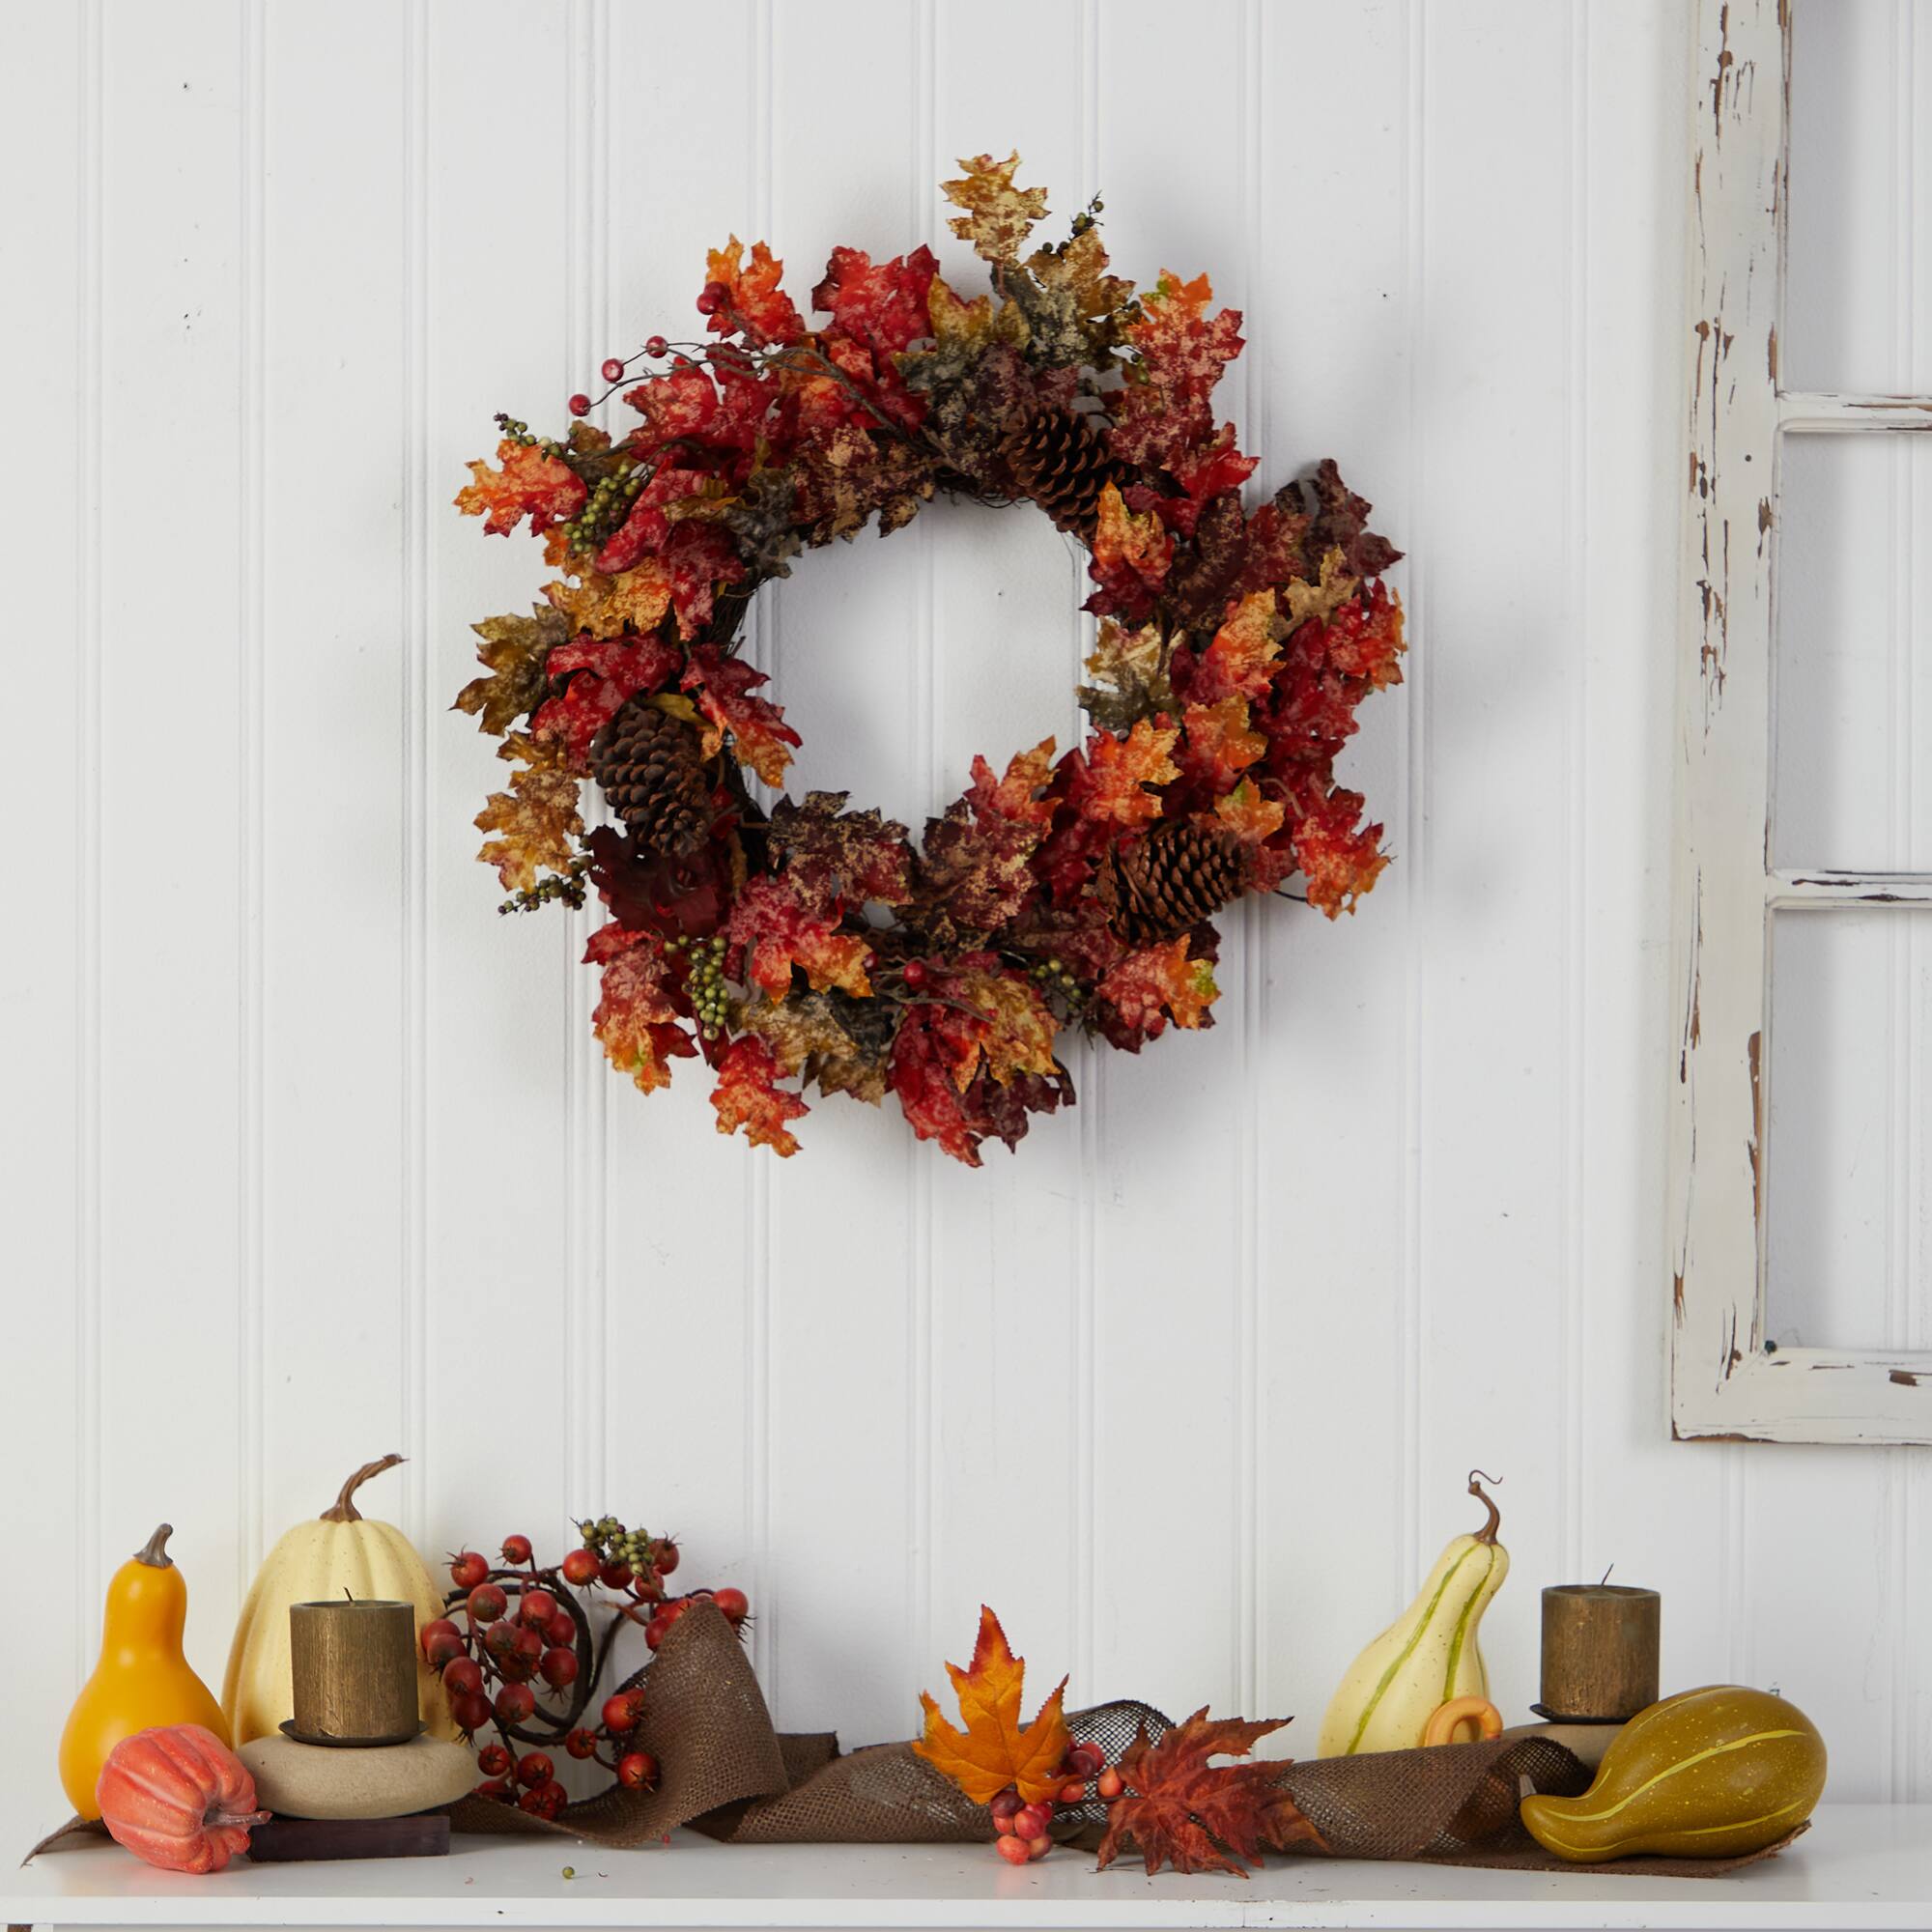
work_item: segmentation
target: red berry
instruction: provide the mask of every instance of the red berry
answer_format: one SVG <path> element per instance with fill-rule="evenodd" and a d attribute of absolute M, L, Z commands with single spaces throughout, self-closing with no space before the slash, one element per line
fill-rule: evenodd
<path fill-rule="evenodd" d="M 652 1548 L 652 1563 L 660 1576 L 668 1576 L 677 1569 L 680 1559 L 680 1548 L 673 1540 L 666 1538 L 657 1540 Z"/>
<path fill-rule="evenodd" d="M 449 1662 L 442 1671 L 442 1680 L 445 1691 L 451 1696 L 467 1695 L 482 1690 L 485 1676 L 479 1664 L 467 1655 L 461 1655 Z"/>
<path fill-rule="evenodd" d="M 538 1786 L 554 1778 L 554 1764 L 545 1751 L 533 1750 L 526 1753 L 518 1761 L 516 1772 L 517 1781 L 526 1786 Z"/>
<path fill-rule="evenodd" d="M 582 417 L 587 414 L 591 407 L 591 400 L 585 393 L 579 392 L 572 395 L 568 400 L 569 412 L 575 417 Z"/>
<path fill-rule="evenodd" d="M 559 1608 L 549 1620 L 544 1629 L 543 1634 L 547 1643 L 553 1646 L 574 1647 L 577 1634 L 577 1626 L 568 1611 Z"/>
<path fill-rule="evenodd" d="M 608 1698 L 603 1705 L 601 1715 L 603 1727 L 611 1733 L 619 1734 L 628 1732 L 636 1727 L 640 1713 L 631 1693 L 616 1693 Z"/>
<path fill-rule="evenodd" d="M 1086 1794 L 1085 1782 L 1076 1780 L 1064 1785 L 1059 1794 L 1059 1802 L 1064 1804 L 1076 1805 L 1085 1802 Z"/>
<path fill-rule="evenodd" d="M 534 1711 L 534 1696 L 526 1685 L 520 1683 L 507 1683 L 500 1688 L 495 1699 L 494 1708 L 497 1718 L 507 1726 L 525 1722 Z"/>
<path fill-rule="evenodd" d="M 559 1608 L 556 1598 L 546 1590 L 534 1589 L 522 1594 L 516 1617 L 521 1624 L 542 1629 Z"/>
<path fill-rule="evenodd" d="M 916 990 L 924 985 L 928 976 L 927 969 L 923 962 L 917 959 L 906 961 L 903 971 L 903 978 L 907 986 Z"/>
<path fill-rule="evenodd" d="M 633 1581 L 634 1573 L 628 1564 L 615 1561 L 603 1563 L 600 1572 L 600 1577 L 605 1586 L 611 1589 L 623 1589 Z"/>
<path fill-rule="evenodd" d="M 713 281 L 707 283 L 697 298 L 696 305 L 698 313 L 708 316 L 715 314 L 724 303 L 729 292 L 722 282 Z"/>
<path fill-rule="evenodd" d="M 466 1602 L 466 1609 L 473 1623 L 487 1625 L 504 1617 L 509 1604 L 506 1594 L 497 1583 L 485 1581 L 471 1589 Z"/>
<path fill-rule="evenodd" d="M 542 1815 L 551 1819 L 556 1819 L 568 1804 L 568 1792 L 561 1782 L 553 1777 L 538 1788 L 538 1795 L 543 1802 Z"/>
<path fill-rule="evenodd" d="M 489 1573 L 489 1564 L 479 1552 L 464 1551 L 453 1557 L 449 1566 L 451 1579 L 458 1588 L 468 1591 L 486 1580 Z"/>
<path fill-rule="evenodd" d="M 579 1548 L 567 1553 L 560 1566 L 563 1578 L 569 1584 L 580 1587 L 588 1584 L 597 1577 L 600 1566 L 596 1554 L 588 1548 Z"/>
<path fill-rule="evenodd" d="M 452 1699 L 451 1714 L 454 1720 L 463 1731 L 473 1735 L 489 1722 L 491 1716 L 491 1704 L 479 1693 L 471 1693 Z"/>
<path fill-rule="evenodd" d="M 574 1650 L 562 1647 L 552 1647 L 543 1653 L 538 1667 L 546 1683 L 554 1689 L 563 1689 L 575 1681 L 579 1674 L 579 1660 Z"/>
<path fill-rule="evenodd" d="M 538 1665 L 545 1647 L 541 1633 L 526 1627 L 513 1627 L 514 1660 L 523 1666 L 526 1675 L 533 1673 Z"/>
<path fill-rule="evenodd" d="M 1015 1835 L 1028 1840 L 1038 1838 L 1046 1833 L 1050 1815 L 1044 1804 L 1036 1803 L 1025 1805 L 1012 1819 L 1012 1830 Z"/>
<path fill-rule="evenodd" d="M 477 1753 L 478 1768 L 488 1776 L 500 1777 L 508 1774 L 513 1761 L 510 1753 L 501 1744 L 491 1744 L 480 1748 Z"/>
<path fill-rule="evenodd" d="M 668 347 L 666 339 L 662 335 L 654 334 L 647 339 L 643 347 L 645 355 L 655 358 L 664 356 Z"/>
<path fill-rule="evenodd" d="M 1094 1777 L 1105 1767 L 1106 1760 L 1102 1747 L 1091 1741 L 1083 1741 L 1072 1746 L 1068 1752 L 1066 1762 L 1068 1770 L 1083 1777 Z"/>
<path fill-rule="evenodd" d="M 586 1759 L 594 1756 L 597 1748 L 597 1737 L 589 1730 L 580 1726 L 569 1730 L 564 1739 L 564 1747 L 571 1757 L 578 1759 Z"/>
<path fill-rule="evenodd" d="M 659 1765 L 651 1753 L 643 1751 L 632 1751 L 621 1757 L 616 1768 L 618 1782 L 628 1788 L 653 1788 L 659 1780 Z"/>
<path fill-rule="evenodd" d="M 458 1627 L 450 1619 L 439 1618 L 425 1624 L 420 1634 L 420 1645 L 425 1658 L 433 1666 L 445 1665 L 464 1655 L 464 1641 Z"/>
<path fill-rule="evenodd" d="M 731 1585 L 716 1590 L 712 1600 L 718 1608 L 734 1626 L 742 1623 L 749 1611 L 748 1598 L 742 1590 Z"/>
<path fill-rule="evenodd" d="M 501 1776 L 488 1778 L 474 1786 L 474 1795 L 491 1800 L 509 1801 L 512 1795 L 506 1782 Z"/>
<path fill-rule="evenodd" d="M 1096 1784 L 1097 1795 L 1103 1800 L 1110 1802 L 1120 1797 L 1124 1787 L 1123 1779 L 1116 1769 L 1108 1767 L 1099 1774 Z"/>
<path fill-rule="evenodd" d="M 521 1566 L 531 1562 L 532 1545 L 527 1537 L 518 1534 L 512 1534 L 504 1539 L 501 1546 L 502 1562 L 509 1566 Z"/>
<path fill-rule="evenodd" d="M 601 373 L 604 381 L 608 384 L 615 384 L 623 379 L 625 372 L 625 363 L 619 358 L 611 357 L 606 359 L 601 366 Z"/>
<path fill-rule="evenodd" d="M 994 1824 L 1004 1830 L 1009 1828 L 1010 1821 L 1024 1805 L 1024 1802 L 1015 1788 L 1009 1786 L 996 1795 L 991 1801 L 989 1808 Z"/>
<path fill-rule="evenodd" d="M 996 1848 L 1001 1856 L 1010 1863 L 1017 1865 L 1023 1864 L 1029 1861 L 1030 1851 L 1027 1841 L 1007 1833 L 996 1839 Z"/>
<path fill-rule="evenodd" d="M 516 1654 L 518 1634 L 517 1627 L 505 1619 L 500 1618 L 488 1626 L 483 1634 L 483 1647 L 489 1655 L 499 1660 L 510 1658 Z"/>
<path fill-rule="evenodd" d="M 1029 1861 L 1037 1861 L 1045 1856 L 1053 1846 L 1051 1838 L 1043 1834 L 1028 1843 L 1027 1854 Z"/>

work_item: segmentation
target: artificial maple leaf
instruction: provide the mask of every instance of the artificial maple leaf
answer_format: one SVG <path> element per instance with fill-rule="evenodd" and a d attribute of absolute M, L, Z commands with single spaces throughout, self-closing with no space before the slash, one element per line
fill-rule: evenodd
<path fill-rule="evenodd" d="M 881 355 L 897 354 L 926 333 L 928 327 L 928 293 L 937 269 L 936 259 L 927 246 L 875 265 L 865 250 L 835 246 L 824 278 L 812 293 L 813 307 L 832 316 L 834 327 Z"/>
<path fill-rule="evenodd" d="M 537 608 L 533 616 L 502 615 L 471 626 L 482 641 L 476 656 L 491 673 L 469 682 L 458 695 L 452 707 L 479 717 L 479 731 L 501 736 L 517 719 L 534 710 L 545 698 L 548 681 L 546 663 L 551 651 L 568 636 L 568 625 L 556 611 Z"/>
<path fill-rule="evenodd" d="M 474 480 L 460 491 L 453 502 L 465 515 L 486 515 L 485 532 L 508 535 L 526 515 L 533 533 L 540 536 L 554 525 L 573 519 L 587 499 L 587 489 L 573 469 L 561 460 L 545 454 L 538 445 L 505 438 L 496 452 L 500 469 L 494 470 L 481 459 L 468 465 Z"/>
<path fill-rule="evenodd" d="M 731 1042 L 718 1063 L 719 1081 L 711 1096 L 717 1115 L 718 1131 L 730 1136 L 742 1125 L 752 1145 L 771 1147 L 781 1157 L 790 1157 L 800 1145 L 784 1123 L 804 1116 L 810 1110 L 799 1096 L 777 1086 L 777 1067 L 770 1048 L 761 1037 L 742 1037 Z"/>
<path fill-rule="evenodd" d="M 972 781 L 966 796 L 979 814 L 1041 827 L 1052 817 L 1053 800 L 1042 795 L 1050 781 L 1055 740 L 1050 736 L 1029 750 L 1014 753 L 997 781 L 983 756 L 976 753 L 971 766 Z"/>
<path fill-rule="evenodd" d="M 1030 981 L 1006 972 L 975 969 L 941 977 L 937 984 L 949 1000 L 975 1009 L 982 1017 L 978 1023 L 952 1009 L 940 1014 L 940 1023 L 953 1047 L 954 1056 L 951 1071 L 955 1088 L 963 1090 L 982 1071 L 1002 1086 L 1018 1074 L 1051 1074 L 1058 1067 L 1052 1047 L 1058 1026 L 1041 994 Z"/>
<path fill-rule="evenodd" d="M 1264 734 L 1251 728 L 1248 701 L 1232 694 L 1210 705 L 1191 704 L 1184 711 L 1180 758 L 1183 772 L 1218 797 L 1232 789 L 1239 773 L 1258 762 L 1267 753 L 1268 741 Z"/>
<path fill-rule="evenodd" d="M 797 747 L 803 741 L 783 721 L 781 710 L 753 693 L 770 680 L 741 659 L 724 657 L 715 646 L 704 645 L 693 650 L 681 683 L 683 690 L 696 692 L 697 706 L 712 726 L 703 739 L 703 755 L 712 756 L 728 736 L 734 756 L 771 786 L 781 785 L 790 755 L 786 747 Z"/>
<path fill-rule="evenodd" d="M 545 596 L 576 631 L 598 639 L 612 639 L 631 632 L 646 634 L 654 631 L 671 604 L 670 574 L 657 558 L 646 558 L 634 568 L 611 578 L 590 570 L 579 582 L 556 582 L 545 586 Z"/>
<path fill-rule="evenodd" d="M 1308 902 L 1333 920 L 1345 909 L 1352 914 L 1360 897 L 1370 891 L 1389 861 L 1378 848 L 1383 830 L 1381 824 L 1356 825 L 1364 802 L 1360 794 L 1337 787 L 1321 806 L 1299 818 L 1293 833 L 1295 855 L 1308 883 Z"/>
<path fill-rule="evenodd" d="M 871 951 L 863 936 L 838 932 L 836 918 L 821 916 L 805 903 L 787 880 L 761 873 L 748 880 L 734 899 L 726 931 L 732 945 L 746 949 L 746 975 L 773 1000 L 782 1000 L 790 990 L 793 966 L 802 968 L 814 991 L 834 986 L 862 999 L 872 993 L 865 969 Z"/>
<path fill-rule="evenodd" d="M 800 313 L 779 286 L 783 267 L 762 241 L 752 245 L 750 264 L 741 265 L 742 245 L 734 235 L 724 248 L 711 251 L 706 258 L 709 280 L 723 286 L 725 296 L 707 325 L 714 333 L 739 332 L 750 346 L 755 348 L 798 342 L 806 332 Z"/>
<path fill-rule="evenodd" d="M 1071 1741 L 1063 1718 L 1065 1677 L 1030 1723 L 1021 1724 L 1024 1661 L 1013 1656 L 997 1616 L 984 1605 L 969 1668 L 946 1664 L 958 1703 L 964 1730 L 952 1726 L 929 1693 L 920 1693 L 925 1720 L 923 1736 L 912 1749 L 952 1780 L 974 1804 L 984 1804 L 1011 1784 L 1028 1803 L 1054 1798 L 1065 1781 L 1061 1769 Z"/>
<path fill-rule="evenodd" d="M 1383 583 L 1376 583 L 1366 603 L 1357 598 L 1341 606 L 1323 627 L 1321 644 L 1329 664 L 1348 677 L 1363 679 L 1373 689 L 1380 689 L 1402 681 L 1400 661 L 1405 649 L 1403 607 Z"/>
<path fill-rule="evenodd" d="M 1213 1766 L 1212 1756 L 1248 1757 L 1257 1742 L 1288 1720 L 1208 1720 L 1205 1706 L 1186 1720 L 1168 1729 L 1157 1745 L 1150 1743 L 1144 1727 L 1116 1766 L 1127 1790 L 1110 1805 L 1108 1829 L 1098 1851 L 1096 1869 L 1104 1869 L 1130 1839 L 1141 1852 L 1151 1877 L 1168 1863 L 1183 1875 L 1219 1869 L 1247 1877 L 1246 1865 L 1261 1867 L 1263 1848 L 1327 1850 L 1321 1836 L 1278 1781 L 1283 1764 L 1267 1761 Z"/>
<path fill-rule="evenodd" d="M 477 856 L 481 862 L 495 866 L 505 891 L 527 891 L 535 885 L 539 869 L 564 870 L 573 856 L 572 840 L 583 828 L 579 810 L 580 779 L 547 749 L 521 735 L 512 735 L 499 750 L 499 756 L 526 763 L 510 781 L 510 791 L 492 794 L 473 822 L 478 829 L 503 836 L 486 841 Z"/>
<path fill-rule="evenodd" d="M 1096 997 L 1114 1011 L 1126 1034 L 1152 1040 L 1164 1031 L 1168 1020 L 1186 1030 L 1212 1024 L 1209 1009 L 1219 993 L 1209 960 L 1190 956 L 1191 934 L 1183 933 L 1168 941 L 1131 952 L 1101 980 Z"/>
<path fill-rule="evenodd" d="M 1142 317 L 1124 331 L 1137 359 L 1120 395 L 1109 441 L 1114 455 L 1128 464 L 1171 467 L 1189 451 L 1210 441 L 1215 431 L 1209 399 L 1225 365 L 1242 350 L 1240 312 L 1225 309 L 1209 319 L 1206 309 L 1213 292 L 1206 274 L 1188 283 L 1164 270 L 1154 291 L 1144 299 Z"/>
<path fill-rule="evenodd" d="M 1308 618 L 1326 619 L 1354 594 L 1360 580 L 1347 574 L 1343 551 L 1332 547 L 1322 554 L 1319 567 L 1319 580 L 1313 583 L 1303 579 L 1293 580 L 1284 586 L 1283 595 L 1290 626 L 1297 624 Z"/>
<path fill-rule="evenodd" d="M 1044 187 L 1020 189 L 1012 180 L 1020 159 L 1016 152 L 999 163 L 988 154 L 959 160 L 963 178 L 941 184 L 945 197 L 967 213 L 949 221 L 952 234 L 970 242 L 978 256 L 995 266 L 1016 263 L 1031 229 L 1047 211 L 1047 191 Z"/>
<path fill-rule="evenodd" d="M 1157 626 L 1149 625 L 1128 631 L 1111 618 L 1101 619 L 1094 652 L 1087 658 L 1085 667 L 1094 683 L 1078 688 L 1078 700 L 1095 725 L 1118 733 L 1173 706 L 1175 697 L 1168 678 L 1166 643 Z"/>
<path fill-rule="evenodd" d="M 546 701 L 532 717 L 531 731 L 536 739 L 558 746 L 576 770 L 587 771 L 591 744 L 626 700 L 639 692 L 655 690 L 679 665 L 677 650 L 655 638 L 601 639 L 580 637 L 553 649 L 546 665 L 550 678 L 568 677 L 560 695 Z"/>
<path fill-rule="evenodd" d="M 1236 447 L 1233 424 L 1224 424 L 1209 442 L 1176 455 L 1167 467 L 1195 506 L 1228 491 L 1238 489 L 1258 466 L 1258 459 L 1241 454 Z"/>
<path fill-rule="evenodd" d="M 908 895 L 911 856 L 904 826 L 885 819 L 875 808 L 856 813 L 843 810 L 848 793 L 810 791 L 802 806 L 781 798 L 771 810 L 768 840 L 785 855 L 785 878 L 804 901 L 822 908 L 877 901 L 890 905 L 901 904 Z"/>
<path fill-rule="evenodd" d="M 1118 487 L 1110 480 L 1101 491 L 1089 574 L 1099 587 L 1083 608 L 1101 615 L 1114 614 L 1136 622 L 1147 614 L 1166 579 L 1174 553 L 1175 539 L 1152 511 L 1142 513 L 1129 510 Z"/>
<path fill-rule="evenodd" d="M 1107 368 L 1113 365 L 1112 348 L 1120 339 L 1121 312 L 1133 297 L 1132 283 L 1105 273 L 1109 261 L 1097 225 L 1090 225 L 1057 247 L 1038 249 L 1028 258 L 1021 271 L 1007 276 L 1007 290 L 1027 315 L 1033 355 L 1044 366 Z"/>
<path fill-rule="evenodd" d="M 783 1075 L 814 1082 L 826 1093 L 846 1093 L 876 1106 L 884 1096 L 886 1075 L 883 1042 L 876 1051 L 869 1040 L 857 1037 L 870 1030 L 862 1025 L 847 1026 L 846 1016 L 856 1010 L 866 1012 L 865 1004 L 837 992 L 793 994 L 780 1002 L 762 998 L 733 1013 L 734 1024 L 766 1039 Z"/>
<path fill-rule="evenodd" d="M 1162 800 L 1147 787 L 1163 785 L 1179 776 L 1179 769 L 1169 756 L 1180 733 L 1174 727 L 1160 727 L 1141 719 L 1122 739 L 1106 730 L 1091 734 L 1068 798 L 1082 818 L 1093 823 L 1125 827 L 1147 824 L 1161 815 Z"/>
<path fill-rule="evenodd" d="M 901 354 L 897 363 L 913 389 L 929 390 L 961 383 L 990 354 L 1002 347 L 1024 348 L 1029 334 L 1025 314 L 1015 302 L 997 302 L 988 295 L 966 301 L 935 273 L 927 290 L 929 348 Z"/>
<path fill-rule="evenodd" d="M 1282 628 L 1272 591 L 1260 591 L 1244 598 L 1216 633 L 1203 655 L 1189 686 L 1189 696 L 1208 703 L 1233 694 L 1255 699 L 1267 694 L 1281 650 Z"/>
<path fill-rule="evenodd" d="M 1366 527 L 1373 505 L 1348 489 L 1333 459 L 1324 459 L 1318 467 L 1313 481 L 1319 507 L 1310 531 L 1312 541 L 1321 549 L 1341 548 L 1347 568 L 1359 579 L 1377 576 L 1400 559 L 1402 554 L 1385 540 Z"/>
<path fill-rule="evenodd" d="M 1243 779 L 1236 788 L 1216 800 L 1215 812 L 1221 824 L 1245 844 L 1260 845 L 1280 831 L 1285 819 L 1285 806 L 1264 796 L 1251 780 Z"/>
<path fill-rule="evenodd" d="M 647 1094 L 669 1083 L 668 1058 L 696 1056 L 696 1048 L 680 1020 L 670 993 L 670 968 L 657 937 L 611 923 L 590 935 L 584 960 L 602 967 L 601 995 L 592 1016 L 593 1028 L 615 1070 L 629 1073 L 639 1090 Z"/>

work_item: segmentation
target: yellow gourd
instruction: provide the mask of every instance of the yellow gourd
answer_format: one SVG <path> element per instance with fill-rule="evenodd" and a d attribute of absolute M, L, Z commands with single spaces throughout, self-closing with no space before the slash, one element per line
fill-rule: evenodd
<path fill-rule="evenodd" d="M 229 1727 L 214 1697 L 186 1662 L 182 1644 L 186 1605 L 185 1582 L 164 1549 L 172 1526 L 162 1522 L 140 1551 L 117 1570 L 106 1595 L 99 1661 L 71 1709 L 60 1745 L 59 1767 L 63 1786 L 77 1814 L 90 1820 L 100 1816 L 95 1789 L 107 1757 L 121 1741 L 152 1727 L 198 1723 L 227 1743 Z"/>
<path fill-rule="evenodd" d="M 395 1525 L 363 1518 L 352 1498 L 360 1485 L 405 1460 L 393 1453 L 362 1466 L 345 1482 L 332 1508 L 286 1532 L 270 1552 L 243 1602 L 229 1657 L 222 1700 L 235 1747 L 274 1732 L 293 1711 L 288 1610 L 293 1604 L 350 1596 L 410 1602 L 415 1610 L 415 1630 L 443 1614 L 442 1598 L 415 1548 Z M 417 1651 L 419 1711 L 432 1737 L 456 1738 L 443 1689 Z"/>
<path fill-rule="evenodd" d="M 1637 1714 L 1614 1737 L 1588 1791 L 1574 1799 L 1533 1794 L 1520 1804 L 1521 1822 L 1544 1848 L 1573 1862 L 1594 1863 L 1636 1854 L 1712 1858 L 1747 1856 L 1777 1842 L 1806 1821 L 1825 1788 L 1827 1749 L 1812 1721 L 1777 1695 L 1747 1687 L 1719 1685 L 1673 1695 Z"/>

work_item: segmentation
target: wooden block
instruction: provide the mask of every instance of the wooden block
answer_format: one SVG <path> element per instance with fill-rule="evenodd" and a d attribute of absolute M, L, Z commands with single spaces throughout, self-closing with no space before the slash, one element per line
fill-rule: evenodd
<path fill-rule="evenodd" d="M 253 1830 L 247 1856 L 256 1862 L 364 1859 L 447 1855 L 450 1842 L 450 1823 L 446 1812 L 428 1812 L 387 1819 L 326 1820 L 274 1817 Z"/>

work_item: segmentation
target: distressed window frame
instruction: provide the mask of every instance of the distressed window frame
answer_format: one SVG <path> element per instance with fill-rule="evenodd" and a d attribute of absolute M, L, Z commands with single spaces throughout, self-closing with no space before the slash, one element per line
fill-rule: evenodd
<path fill-rule="evenodd" d="M 1698 0 L 1690 196 L 1688 491 L 1683 523 L 1673 968 L 1674 1043 L 1668 1205 L 1672 1276 L 1671 1417 L 1674 1436 L 1824 1443 L 1932 1443 L 1932 1352 L 1776 1346 L 1766 1334 L 1765 1153 L 1771 1059 L 1771 932 L 1774 916 L 1932 906 L 1932 873 L 1776 869 L 1771 833 L 1778 488 L 1782 444 L 1792 436 L 1932 432 L 1932 397 L 1792 392 L 1778 382 L 1778 336 L 1786 270 L 1790 0 Z"/>

